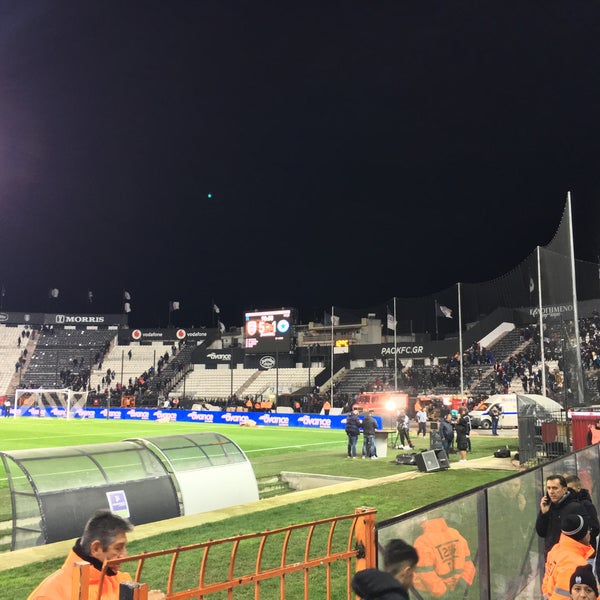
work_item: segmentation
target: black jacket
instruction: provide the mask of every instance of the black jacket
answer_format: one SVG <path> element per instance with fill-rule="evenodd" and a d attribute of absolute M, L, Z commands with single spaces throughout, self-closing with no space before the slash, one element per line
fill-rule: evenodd
<path fill-rule="evenodd" d="M 544 514 L 539 510 L 535 525 L 536 531 L 539 536 L 544 538 L 545 551 L 546 555 L 552 547 L 557 543 L 561 534 L 561 521 L 567 514 L 574 513 L 583 515 L 587 515 L 585 507 L 577 501 L 575 494 L 570 490 L 563 498 L 559 504 L 551 504 L 549 511 Z"/>
<path fill-rule="evenodd" d="M 352 589 L 356 593 L 364 600 L 409 600 L 409 596 L 408 592 L 393 576 L 386 572 L 375 569 L 366 569 L 355 574 L 352 580 Z"/>
<path fill-rule="evenodd" d="M 583 488 L 578 492 L 571 490 L 571 492 L 575 498 L 584 508 L 588 516 L 589 520 L 591 535 L 591 539 L 590 544 L 595 548 L 595 542 L 597 537 L 600 532 L 600 524 L 596 508 L 587 489 Z"/>
<path fill-rule="evenodd" d="M 362 425 L 363 433 L 366 437 L 366 435 L 374 435 L 377 428 L 377 423 L 373 417 L 368 415 L 363 418 Z"/>
<path fill-rule="evenodd" d="M 351 413 L 347 415 L 345 430 L 348 436 L 358 436 L 360 432 L 361 425 L 359 417 L 355 413 Z"/>

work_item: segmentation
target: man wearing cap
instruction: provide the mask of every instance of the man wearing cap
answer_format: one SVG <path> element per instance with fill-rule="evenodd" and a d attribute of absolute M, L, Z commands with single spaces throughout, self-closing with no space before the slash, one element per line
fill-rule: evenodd
<path fill-rule="evenodd" d="M 585 509 L 577 500 L 575 495 L 569 491 L 565 478 L 561 475 L 549 475 L 546 480 L 546 493 L 542 498 L 540 504 L 540 509 L 536 521 L 535 526 L 537 534 L 544 539 L 545 549 L 546 555 L 558 541 L 561 534 L 561 519 L 564 519 L 567 514 L 575 513 L 585 515 L 587 514 Z"/>
<path fill-rule="evenodd" d="M 573 600 L 597 600 L 598 596 L 598 589 L 596 580 L 592 568 L 588 563 L 588 565 L 577 567 L 571 576 L 570 581 L 570 598 Z"/>
<path fill-rule="evenodd" d="M 546 561 L 544 578 L 542 584 L 542 592 L 547 600 L 562 600 L 569 597 L 571 587 L 570 582 L 572 575 L 577 568 L 588 564 L 587 560 L 594 554 L 594 550 L 590 544 L 590 531 L 588 517 L 581 514 L 572 513 L 565 516 L 562 521 L 561 532 L 558 543 L 548 553 Z"/>

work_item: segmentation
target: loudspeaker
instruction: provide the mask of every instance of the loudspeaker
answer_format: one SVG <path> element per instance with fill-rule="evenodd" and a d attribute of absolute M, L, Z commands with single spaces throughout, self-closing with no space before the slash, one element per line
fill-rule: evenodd
<path fill-rule="evenodd" d="M 450 468 L 450 464 L 448 456 L 444 450 L 442 449 L 436 449 L 435 451 L 440 467 L 440 469 L 446 469 Z"/>
<path fill-rule="evenodd" d="M 416 455 L 415 459 L 417 467 L 422 472 L 429 472 L 441 470 L 441 468 L 438 459 L 434 450 L 429 450 L 420 453 Z"/>
<path fill-rule="evenodd" d="M 417 453 L 412 453 L 410 454 L 398 454 L 396 457 L 396 465 L 416 465 L 416 459 Z"/>
<path fill-rule="evenodd" d="M 443 446 L 441 437 L 438 431 L 433 431 L 433 429 L 430 433 L 430 444 L 429 442 L 430 448 L 428 449 L 437 451 L 439 450 L 443 450 Z"/>

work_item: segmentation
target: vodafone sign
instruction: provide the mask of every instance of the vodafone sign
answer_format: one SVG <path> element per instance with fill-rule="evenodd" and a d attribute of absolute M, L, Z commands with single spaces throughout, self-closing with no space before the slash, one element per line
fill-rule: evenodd
<path fill-rule="evenodd" d="M 132 339 L 136 340 L 140 340 L 142 336 L 142 334 L 141 330 L 137 329 L 136 329 L 132 331 L 131 335 Z"/>
<path fill-rule="evenodd" d="M 186 336 L 186 331 L 182 329 L 178 329 L 176 332 L 176 337 L 181 340 L 185 338 Z"/>

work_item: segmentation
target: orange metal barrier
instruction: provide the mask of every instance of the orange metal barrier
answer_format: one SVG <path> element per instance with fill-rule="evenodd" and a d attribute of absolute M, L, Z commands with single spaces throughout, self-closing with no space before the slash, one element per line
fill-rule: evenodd
<path fill-rule="evenodd" d="M 293 525 L 260 533 L 248 534 L 160 551 L 149 552 L 113 561 L 121 563 L 122 571 L 135 566 L 135 582 L 152 580 L 150 585 L 136 591 L 135 600 L 146 600 L 148 587 L 164 589 L 168 600 L 182 600 L 212 598 L 228 598 L 278 599 L 293 598 L 308 600 L 351 599 L 353 595 L 350 584 L 353 575 L 356 571 L 376 566 L 377 551 L 375 541 L 375 508 L 356 508 L 354 514 L 324 519 L 308 523 Z M 76 600 L 99 600 L 88 595 L 83 575 L 80 579 L 81 593 Z M 111 564 L 109 560 L 103 567 L 102 578 Z"/>

